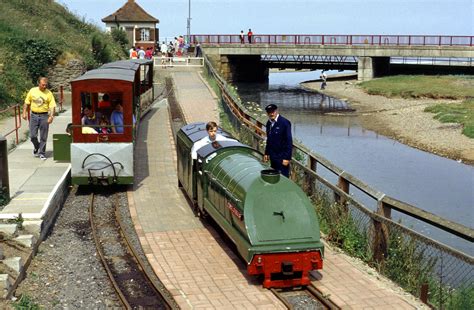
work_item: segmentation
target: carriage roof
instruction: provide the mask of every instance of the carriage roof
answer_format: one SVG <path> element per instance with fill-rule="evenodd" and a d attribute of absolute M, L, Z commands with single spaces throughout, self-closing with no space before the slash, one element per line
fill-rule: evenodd
<path fill-rule="evenodd" d="M 149 64 L 153 62 L 149 60 L 133 59 L 135 60 L 123 60 L 105 64 L 97 69 L 91 70 L 86 72 L 72 81 L 73 82 L 96 79 L 100 79 L 121 80 L 131 82 L 135 81 L 135 75 L 140 66 L 140 65 Z"/>

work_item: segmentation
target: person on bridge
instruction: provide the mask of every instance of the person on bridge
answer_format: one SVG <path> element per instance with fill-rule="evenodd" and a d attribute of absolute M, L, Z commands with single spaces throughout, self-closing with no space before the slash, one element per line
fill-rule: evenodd
<path fill-rule="evenodd" d="M 252 42 L 252 39 L 253 33 L 250 28 L 247 34 L 249 44 L 253 43 Z"/>
<path fill-rule="evenodd" d="M 51 91 L 47 89 L 48 82 L 48 78 L 44 77 L 40 77 L 38 80 L 38 87 L 34 87 L 29 90 L 25 99 L 23 109 L 22 117 L 25 121 L 27 118 L 27 111 L 29 107 L 31 112 L 30 123 L 29 122 L 30 139 L 34 146 L 33 155 L 43 160 L 47 159 L 45 154 L 49 128 L 49 126 L 54 120 L 56 103 L 53 95 Z M 38 131 L 40 134 L 40 141 L 38 141 Z"/>
<path fill-rule="evenodd" d="M 278 170 L 284 176 L 289 177 L 290 165 L 289 166 L 292 156 L 292 149 L 293 141 L 292 143 L 291 122 L 278 113 L 278 107 L 274 104 L 270 104 L 265 107 L 269 119 L 266 124 L 267 140 L 263 159 L 264 163 L 270 160 L 271 168 Z"/>
<path fill-rule="evenodd" d="M 239 36 L 240 38 L 240 43 L 243 44 L 245 43 L 245 36 L 243 31 L 242 29 Z"/>

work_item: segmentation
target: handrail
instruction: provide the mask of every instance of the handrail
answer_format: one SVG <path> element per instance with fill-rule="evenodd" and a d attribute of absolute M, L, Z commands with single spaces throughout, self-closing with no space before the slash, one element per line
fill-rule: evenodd
<path fill-rule="evenodd" d="M 5 137 L 14 132 L 16 133 L 16 144 L 19 144 L 19 130 L 21 127 L 21 106 L 18 104 L 11 106 L 3 110 L 0 110 L 0 114 L 2 114 L 11 111 L 9 110 L 13 110 L 14 116 L 15 127 L 14 128 L 3 135 Z"/>
<path fill-rule="evenodd" d="M 204 59 L 201 57 L 190 57 L 186 56 L 178 57 L 180 56 L 176 56 L 174 57 L 155 57 L 153 58 L 155 67 L 161 66 L 162 67 L 174 67 L 172 66 L 181 67 L 203 67 L 204 65 Z"/>
<path fill-rule="evenodd" d="M 348 195 L 350 185 L 354 186 L 364 193 L 378 202 L 380 212 L 383 216 L 390 219 L 391 209 L 395 210 L 434 226 L 442 230 L 453 234 L 470 242 L 474 242 L 474 230 L 461 224 L 450 221 L 389 196 L 379 191 L 372 188 L 360 180 L 338 167 L 322 156 L 313 152 L 300 143 L 294 142 L 293 147 L 301 152 L 307 161 L 306 167 L 315 173 L 318 164 L 322 165 L 328 170 L 338 176 L 338 183 L 336 186 Z M 238 104 L 239 100 L 229 93 L 227 83 L 219 76 L 206 56 L 205 57 L 205 63 L 213 74 L 222 93 L 225 101 L 233 111 L 239 111 L 235 115 L 240 119 L 242 124 L 248 128 L 260 139 L 264 139 L 264 122 L 253 117 L 243 106 Z M 342 204 L 344 197 L 340 197 Z M 291 161 L 297 161 L 294 157 Z"/>
<path fill-rule="evenodd" d="M 393 46 L 473 46 L 474 36 L 456 36 L 434 35 L 335 35 L 313 34 L 265 34 L 257 35 L 253 34 L 253 44 L 284 45 L 368 45 Z M 194 44 L 200 43 L 205 44 L 219 44 L 217 45 L 230 44 L 241 45 L 240 34 L 196 34 L 191 36 L 191 42 Z M 249 42 L 243 45 L 251 45 Z"/>

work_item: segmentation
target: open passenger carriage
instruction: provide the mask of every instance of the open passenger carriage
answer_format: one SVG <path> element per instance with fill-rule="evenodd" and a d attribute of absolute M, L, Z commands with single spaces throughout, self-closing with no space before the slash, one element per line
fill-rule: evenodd
<path fill-rule="evenodd" d="M 70 160 L 72 183 L 80 185 L 91 184 L 133 184 L 134 178 L 133 156 L 135 133 L 138 128 L 141 114 L 151 103 L 154 97 L 153 88 L 153 62 L 149 60 L 126 60 L 106 64 L 97 69 L 88 71 L 71 82 L 72 114 L 72 123 L 68 135 L 54 135 L 54 159 L 59 160 Z"/>

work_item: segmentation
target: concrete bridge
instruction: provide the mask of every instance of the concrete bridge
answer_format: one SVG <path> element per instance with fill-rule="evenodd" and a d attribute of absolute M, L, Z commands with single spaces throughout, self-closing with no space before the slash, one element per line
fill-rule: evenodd
<path fill-rule="evenodd" d="M 268 81 L 269 66 L 279 67 L 277 63 L 269 60 L 284 56 L 303 57 L 322 57 L 319 64 L 314 64 L 314 69 L 326 69 L 321 61 L 325 63 L 324 58 L 328 59 L 353 57 L 357 62 L 358 80 L 367 80 L 390 73 L 390 58 L 398 57 L 462 59 L 465 66 L 472 70 L 474 54 L 474 36 L 427 36 L 355 35 L 254 35 L 249 43 L 247 36 L 242 44 L 239 35 L 193 35 L 190 42 L 199 43 L 207 55 L 220 71 L 223 77 L 230 81 Z"/>

